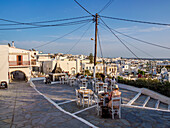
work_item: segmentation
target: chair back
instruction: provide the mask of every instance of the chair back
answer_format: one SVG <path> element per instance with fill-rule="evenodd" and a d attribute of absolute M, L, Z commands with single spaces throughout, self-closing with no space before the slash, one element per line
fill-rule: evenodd
<path fill-rule="evenodd" d="M 80 89 L 84 90 L 88 88 L 85 87 L 80 87 Z"/>
<path fill-rule="evenodd" d="M 98 104 L 99 102 L 98 96 L 95 94 L 94 95 L 94 100 L 96 101 L 94 102 Z"/>
<path fill-rule="evenodd" d="M 100 94 L 104 93 L 104 90 L 100 91 L 98 91 L 98 94 Z"/>
<path fill-rule="evenodd" d="M 112 97 L 112 109 L 114 105 L 115 106 L 118 107 L 119 106 L 120 108 L 121 104 L 121 97 Z"/>

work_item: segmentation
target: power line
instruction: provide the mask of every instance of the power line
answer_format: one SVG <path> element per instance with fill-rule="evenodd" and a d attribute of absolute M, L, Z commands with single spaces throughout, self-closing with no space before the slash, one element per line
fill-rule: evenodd
<path fill-rule="evenodd" d="M 37 26 L 37 23 L 47 23 L 56 22 L 63 21 L 72 20 L 85 18 L 92 17 L 90 16 L 84 16 L 80 17 L 68 18 L 64 19 L 52 20 L 43 21 L 35 22 L 27 22 L 27 23 L 15 21 L 14 20 L 0 19 L 2 21 L 10 22 L 11 23 L 16 23 L 14 24 L 0 24 L 0 26 L 7 26 L 20 25 L 30 25 Z"/>
<path fill-rule="evenodd" d="M 85 31 L 80 38 L 68 51 L 68 52 L 65 53 L 67 54 L 78 44 L 86 33 L 89 29 L 91 25 L 91 23 L 89 26 Z"/>
<path fill-rule="evenodd" d="M 146 41 L 139 39 L 136 38 L 125 34 L 113 29 L 112 30 L 120 34 L 130 38 L 138 41 L 143 43 L 155 46 L 162 48 L 167 49 L 169 50 L 170 48 L 168 47 L 156 44 Z"/>
<path fill-rule="evenodd" d="M 120 39 L 122 40 L 126 43 L 138 50 L 147 55 L 148 56 L 153 57 L 151 58 L 155 58 L 155 57 L 146 52 L 141 49 L 136 47 L 130 43 L 124 40 L 125 39 Z"/>
<path fill-rule="evenodd" d="M 61 36 L 58 38 L 54 40 L 48 42 L 44 44 L 34 47 L 35 48 L 43 47 L 44 46 L 52 43 L 70 34 L 74 32 L 88 24 L 89 22 L 85 24 L 84 24 L 81 26 L 68 33 L 67 33 L 62 36 Z"/>
<path fill-rule="evenodd" d="M 153 58 L 155 58 L 155 57 L 144 51 L 136 47 L 128 42 L 121 38 L 120 39 L 122 40 L 133 47 L 145 54 Z M 105 28 L 105 27 L 100 25 L 103 29 L 106 29 L 104 30 L 111 32 Z M 103 24 L 102 23 L 102 25 L 103 25 Z M 111 27 L 111 29 L 112 29 L 112 28 Z"/>
<path fill-rule="evenodd" d="M 137 58 L 140 59 L 127 45 L 116 35 L 106 23 L 100 18 L 101 20 L 104 24 L 110 31 L 123 45 Z"/>
<path fill-rule="evenodd" d="M 151 45 L 162 48 L 167 49 L 169 50 L 170 48 L 168 47 L 157 44 L 146 41 L 133 37 L 126 34 L 120 32 L 112 28 L 109 28 L 114 31 L 115 31 L 115 32 L 127 37 L 140 42 L 143 43 Z M 105 25 L 101 23 L 101 24 L 105 26 Z"/>
<path fill-rule="evenodd" d="M 75 0 L 74 0 L 80 7 L 92 16 L 95 17 L 95 16 L 86 9 L 79 3 Z"/>
<path fill-rule="evenodd" d="M 114 0 L 109 0 L 109 2 L 97 13 L 100 13 L 111 5 Z"/>
<path fill-rule="evenodd" d="M 12 28 L 1 28 L 0 30 L 12 30 L 25 29 L 32 29 L 36 28 L 49 27 L 62 26 L 75 25 L 85 23 L 93 20 L 91 19 L 85 19 L 87 20 L 82 20 L 71 22 L 57 24 L 47 25 L 40 25 L 36 27 L 26 27 Z"/>
<path fill-rule="evenodd" d="M 157 25 L 170 26 L 170 24 L 163 23 L 153 22 L 144 21 L 134 20 L 121 18 L 110 17 L 106 16 L 99 16 L 101 17 L 109 19 L 119 20 L 124 21 L 134 22 L 138 23 L 151 24 Z"/>

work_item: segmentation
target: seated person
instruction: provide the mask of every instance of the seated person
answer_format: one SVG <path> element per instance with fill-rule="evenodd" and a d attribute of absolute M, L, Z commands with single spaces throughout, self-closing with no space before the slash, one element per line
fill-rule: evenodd
<path fill-rule="evenodd" d="M 112 105 L 112 97 L 120 97 L 121 96 L 121 92 L 119 90 L 118 85 L 114 85 L 113 90 L 110 94 L 109 99 L 110 100 L 108 104 L 108 108 L 109 106 L 111 109 Z M 115 108 L 119 108 L 119 100 L 114 100 L 113 103 L 113 107 Z"/>

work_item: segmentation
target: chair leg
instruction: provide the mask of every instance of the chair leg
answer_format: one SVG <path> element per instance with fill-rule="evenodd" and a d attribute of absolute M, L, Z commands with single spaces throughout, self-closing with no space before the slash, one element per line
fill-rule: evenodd
<path fill-rule="evenodd" d="M 121 119 L 121 111 L 119 107 L 119 119 Z"/>
<path fill-rule="evenodd" d="M 82 98 L 80 96 L 80 107 L 82 104 Z"/>
<path fill-rule="evenodd" d="M 84 96 L 83 98 L 83 108 L 84 106 Z"/>

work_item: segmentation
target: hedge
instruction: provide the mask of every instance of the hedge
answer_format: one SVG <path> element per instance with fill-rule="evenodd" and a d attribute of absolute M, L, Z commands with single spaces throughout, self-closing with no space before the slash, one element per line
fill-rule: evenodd
<path fill-rule="evenodd" d="M 148 79 L 144 78 L 140 78 L 135 81 L 133 80 L 123 79 L 123 78 L 118 76 L 118 83 L 126 84 L 129 85 L 134 86 L 140 88 L 147 88 L 151 90 L 155 91 L 166 96 L 170 97 L 170 82 L 166 81 L 167 82 L 160 82 L 157 80 Z"/>

